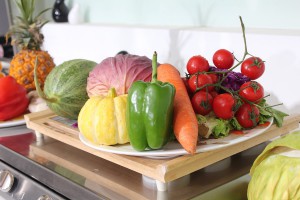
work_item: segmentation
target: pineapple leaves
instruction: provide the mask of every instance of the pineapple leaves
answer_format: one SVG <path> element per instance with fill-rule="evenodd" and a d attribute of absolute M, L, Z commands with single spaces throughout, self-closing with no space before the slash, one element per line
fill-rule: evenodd
<path fill-rule="evenodd" d="M 33 21 L 37 21 L 41 16 L 43 14 L 48 11 L 52 9 L 53 8 L 48 8 L 44 10 L 39 13 L 33 20 Z"/>
<path fill-rule="evenodd" d="M 16 18 L 19 19 L 21 18 L 23 23 L 26 23 L 24 24 L 28 25 L 27 17 L 24 9 L 23 8 L 22 2 L 20 1 L 16 1 L 17 7 L 18 7 L 21 14 L 21 17 L 19 16 Z"/>
<path fill-rule="evenodd" d="M 27 28 L 29 24 L 28 21 L 19 16 L 16 16 L 16 18 L 22 23 L 18 23 L 21 25 L 26 28 Z"/>
<path fill-rule="evenodd" d="M 30 42 L 31 38 L 23 38 L 23 42 L 24 46 L 28 46 Z"/>
<path fill-rule="evenodd" d="M 32 18 L 33 20 L 32 16 L 34 11 L 34 8 L 35 0 L 19 0 L 17 3 L 20 10 L 25 21 L 26 19 L 29 24 L 32 23 Z"/>
<path fill-rule="evenodd" d="M 41 28 L 50 21 L 48 19 L 46 22 L 45 20 L 42 24 L 41 22 L 40 28 Z"/>
<path fill-rule="evenodd" d="M 14 0 L 17 6 L 20 13 L 19 16 L 16 16 L 16 21 L 13 26 L 11 26 L 6 36 L 6 40 L 7 42 L 9 37 L 13 36 L 13 43 L 17 45 L 23 49 L 40 50 L 40 46 L 42 45 L 44 37 L 41 32 L 41 28 L 50 21 L 40 19 L 43 14 L 51 9 L 51 8 L 46 9 L 41 11 L 34 17 L 34 13 L 36 5 L 35 6 L 36 0 Z"/>

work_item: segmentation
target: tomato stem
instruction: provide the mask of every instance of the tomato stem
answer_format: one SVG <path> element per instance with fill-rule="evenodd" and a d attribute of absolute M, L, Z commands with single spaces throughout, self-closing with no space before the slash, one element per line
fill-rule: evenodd
<path fill-rule="evenodd" d="M 239 16 L 240 21 L 242 29 L 243 38 L 244 46 L 244 53 L 242 58 L 243 59 L 239 61 L 239 60 L 235 58 L 238 62 L 238 63 L 229 69 L 230 70 L 220 72 L 220 73 L 225 74 L 227 75 L 223 76 L 221 80 L 220 79 L 221 84 L 229 75 L 228 71 L 229 72 L 232 71 L 240 65 L 242 64 L 242 63 L 245 59 L 247 55 L 252 55 L 248 53 L 246 37 L 245 32 L 245 27 L 241 16 Z"/>
<path fill-rule="evenodd" d="M 264 107 L 265 108 L 270 108 L 278 106 L 283 105 L 283 103 L 279 103 L 277 104 Z"/>
<path fill-rule="evenodd" d="M 248 53 L 247 46 L 246 38 L 245 33 L 245 27 L 241 16 L 239 16 L 240 21 L 242 29 L 243 36 L 244 46 L 244 55 L 242 59 L 242 62 L 244 60 Z"/>

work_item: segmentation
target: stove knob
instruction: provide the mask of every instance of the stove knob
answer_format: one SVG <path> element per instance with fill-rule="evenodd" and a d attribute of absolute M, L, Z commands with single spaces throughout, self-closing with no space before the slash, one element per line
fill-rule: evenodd
<path fill-rule="evenodd" d="M 47 195 L 43 195 L 41 196 L 36 200 L 52 200 L 52 198 Z"/>
<path fill-rule="evenodd" d="M 13 185 L 14 181 L 14 177 L 12 173 L 10 171 L 6 170 L 1 170 L 0 173 L 0 190 L 4 192 L 9 192 L 11 189 Z"/>

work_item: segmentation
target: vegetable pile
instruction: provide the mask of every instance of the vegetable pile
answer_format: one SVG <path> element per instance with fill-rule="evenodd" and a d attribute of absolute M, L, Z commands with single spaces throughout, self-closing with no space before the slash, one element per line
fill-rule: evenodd
<path fill-rule="evenodd" d="M 156 51 L 151 61 L 148 57 L 129 54 L 119 54 L 105 59 L 98 64 L 92 61 L 80 59 L 69 60 L 54 68 L 46 78 L 44 92 L 39 85 L 37 62 L 35 68 L 35 82 L 38 94 L 57 115 L 71 119 L 78 119 L 78 127 L 85 139 L 96 145 L 113 145 L 130 143 L 133 148 L 138 151 L 161 149 L 170 141 L 176 139 L 189 154 L 196 153 L 199 138 L 217 138 L 224 137 L 234 131 L 239 131 L 265 125 L 269 122 L 269 118 L 273 117 L 276 126 L 282 126 L 283 118 L 288 115 L 267 104 L 263 86 L 256 80 L 264 74 L 265 64 L 263 60 L 248 53 L 244 25 L 240 17 L 245 47 L 243 58 L 239 60 L 229 51 L 225 49 L 221 49 L 215 52 L 212 58 L 213 65 L 210 65 L 208 60 L 200 55 L 192 56 L 188 61 L 186 67 L 188 74 L 182 78 L 176 67 L 168 63 L 158 64 Z"/>
<path fill-rule="evenodd" d="M 263 75 L 265 68 L 265 62 L 260 58 L 248 53 L 246 41 L 244 25 L 240 17 L 245 48 L 243 58 L 239 60 L 229 51 L 225 49 L 216 50 L 212 58 L 213 62 L 215 66 L 209 66 L 208 60 L 200 55 L 192 56 L 189 60 L 186 67 L 188 73 L 185 79 L 187 88 L 189 92 L 193 108 L 197 116 L 199 124 L 199 133 L 202 137 L 207 138 L 211 137 L 216 138 L 227 136 L 232 131 L 240 131 L 253 128 L 259 125 L 265 125 L 272 116 L 276 125 L 280 127 L 284 118 L 287 114 L 275 109 L 267 104 L 263 86 L 256 80 Z M 233 71 L 239 68 L 240 72 Z"/>

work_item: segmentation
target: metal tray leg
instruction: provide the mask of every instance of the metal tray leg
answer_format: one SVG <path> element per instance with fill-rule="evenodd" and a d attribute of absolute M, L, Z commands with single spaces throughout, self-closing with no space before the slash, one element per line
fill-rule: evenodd
<path fill-rule="evenodd" d="M 156 186 L 158 191 L 167 191 L 168 187 L 168 183 L 162 182 L 158 180 L 154 180 L 156 181 Z"/>
<path fill-rule="evenodd" d="M 37 131 L 35 131 L 35 134 L 37 142 L 39 142 L 43 140 L 44 136 L 43 134 Z"/>

